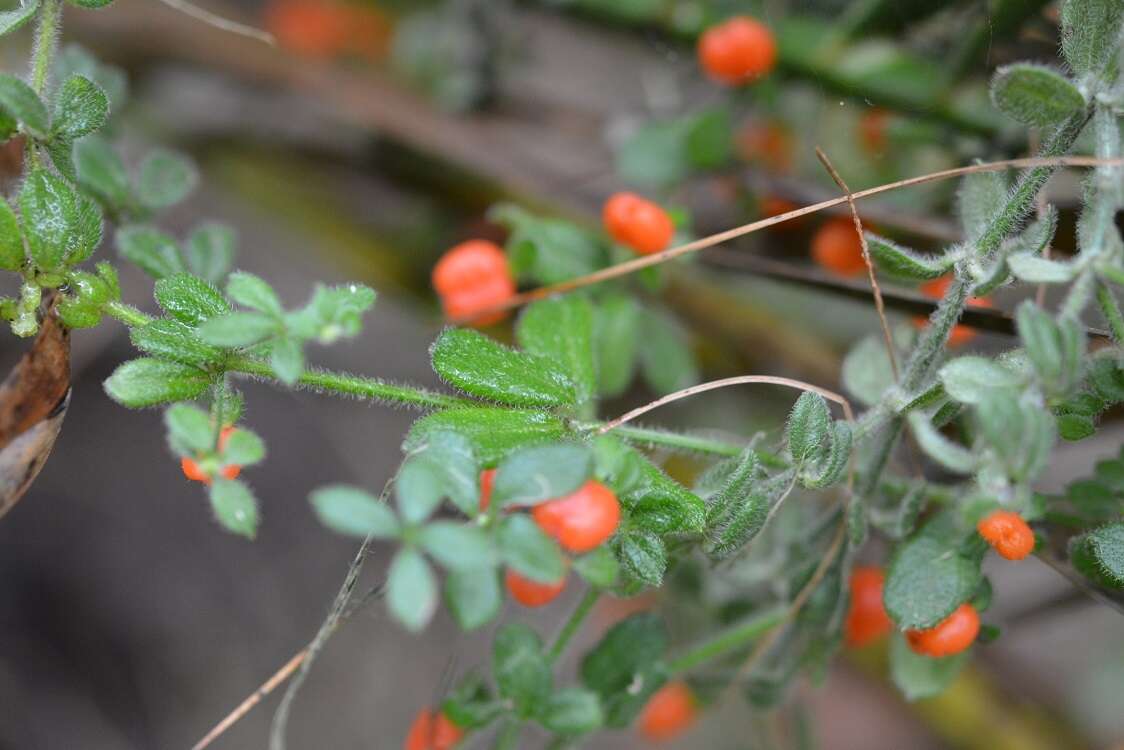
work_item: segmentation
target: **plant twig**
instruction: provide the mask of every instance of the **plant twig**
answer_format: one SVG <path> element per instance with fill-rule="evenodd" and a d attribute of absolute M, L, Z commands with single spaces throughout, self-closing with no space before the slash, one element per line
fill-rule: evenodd
<path fill-rule="evenodd" d="M 892 336 L 886 316 L 882 293 L 877 280 L 868 245 L 853 194 L 826 154 L 820 147 L 816 146 L 815 153 L 832 178 L 845 194 L 855 229 L 859 237 L 862 253 L 873 295 L 876 311 L 878 315 L 894 380 L 897 381 L 899 377 L 899 370 Z"/>
<path fill-rule="evenodd" d="M 851 200 L 863 199 L 898 189 L 971 174 L 1018 168 L 1075 166 L 1081 167 L 1123 165 L 1124 159 L 1105 160 L 1089 157 L 1055 156 L 1016 159 L 977 164 L 930 173 L 858 191 L 850 196 L 831 199 L 736 227 L 665 250 L 601 269 L 590 274 L 534 289 L 515 295 L 504 302 L 479 311 L 470 316 L 451 318 L 452 323 L 466 323 L 485 316 L 518 307 L 534 301 L 630 274 L 650 266 L 661 264 L 678 257 L 699 251 L 766 228 L 847 203 Z"/>
<path fill-rule="evenodd" d="M 276 40 L 273 34 L 249 25 L 226 18 L 184 0 L 160 0 L 166 5 L 206 24 L 224 31 L 254 39 L 272 46 L 276 46 Z"/>
<path fill-rule="evenodd" d="M 574 610 L 562 627 L 550 649 L 548 655 L 549 660 L 553 663 L 562 655 L 572 639 L 578 631 L 600 596 L 600 591 L 592 586 L 583 596 L 576 606 Z"/>
<path fill-rule="evenodd" d="M 605 423 L 598 428 L 597 434 L 604 434 L 624 424 L 641 415 L 666 404 L 708 391 L 741 384 L 769 384 L 778 385 L 819 394 L 825 398 L 841 405 L 848 421 L 854 422 L 854 413 L 848 400 L 841 395 L 827 389 L 797 380 L 778 376 L 751 375 L 731 377 L 708 382 L 688 387 L 667 395 L 629 411 L 617 418 Z"/>

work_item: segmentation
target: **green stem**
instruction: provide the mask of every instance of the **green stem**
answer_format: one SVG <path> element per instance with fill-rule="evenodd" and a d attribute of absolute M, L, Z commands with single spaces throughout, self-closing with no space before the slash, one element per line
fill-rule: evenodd
<path fill-rule="evenodd" d="M 35 36 L 35 44 L 32 61 L 31 86 L 40 97 L 44 97 L 49 79 L 52 58 L 57 42 L 61 22 L 62 8 L 62 0 L 43 0 Z"/>
<path fill-rule="evenodd" d="M 754 616 L 743 623 L 725 631 L 695 646 L 671 662 L 668 667 L 671 674 L 680 674 L 691 670 L 706 662 L 746 645 L 774 628 L 784 620 L 786 609 L 781 606 Z"/>
<path fill-rule="evenodd" d="M 494 746 L 494 750 L 511 750 L 517 748 L 522 728 L 522 723 L 519 719 L 511 718 L 497 736 L 496 742 Z"/>
<path fill-rule="evenodd" d="M 121 321 L 130 327 L 137 327 L 146 325 L 154 320 L 152 317 L 132 306 L 119 301 L 111 301 L 104 304 L 102 311 L 106 314 Z"/>
<path fill-rule="evenodd" d="M 1098 282 L 1096 290 L 1096 299 L 1103 315 L 1109 326 L 1113 339 L 1118 345 L 1124 343 L 1124 316 L 1112 291 L 1105 282 Z"/>
<path fill-rule="evenodd" d="M 579 630 L 582 624 L 601 594 L 597 588 L 590 588 L 579 602 L 563 626 L 550 649 L 548 656 L 550 662 L 554 663 L 563 654 L 569 643 Z"/>

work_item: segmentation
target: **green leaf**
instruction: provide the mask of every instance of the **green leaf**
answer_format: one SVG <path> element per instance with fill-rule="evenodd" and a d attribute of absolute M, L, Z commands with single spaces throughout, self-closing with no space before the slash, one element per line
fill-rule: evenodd
<path fill-rule="evenodd" d="M 0 268 L 11 271 L 17 271 L 21 269 L 25 260 L 25 251 L 22 236 L 15 213 L 4 199 L 0 196 Z"/>
<path fill-rule="evenodd" d="M 938 278 L 949 272 L 955 263 L 956 258 L 952 254 L 940 255 L 927 255 L 918 253 L 871 232 L 867 231 L 866 237 L 870 254 L 880 269 L 889 275 L 906 280 L 925 280 Z"/>
<path fill-rule="evenodd" d="M 575 386 L 578 403 L 585 403 L 592 397 L 596 386 L 593 356 L 593 307 L 585 297 L 573 294 L 558 298 L 538 301 L 527 307 L 519 319 L 516 331 L 520 346 L 529 353 L 550 359 L 559 365 Z"/>
<path fill-rule="evenodd" d="M 668 552 L 663 540 L 655 533 L 637 530 L 630 530 L 621 534 L 617 543 L 618 557 L 624 571 L 634 578 L 649 586 L 657 587 L 663 584 L 663 577 L 668 565 Z"/>
<path fill-rule="evenodd" d="M 497 572 L 490 568 L 477 570 L 471 569 L 451 571 L 446 579 L 446 599 L 451 613 L 460 627 L 465 630 L 471 630 L 481 627 L 494 619 L 498 614 L 502 605 L 503 598 Z"/>
<path fill-rule="evenodd" d="M 591 475 L 593 470 L 592 452 L 587 444 L 566 442 L 549 445 L 527 447 L 509 455 L 498 467 L 493 486 L 492 499 L 500 507 L 511 505 L 533 505 L 549 499 L 563 497 L 579 489 Z"/>
<path fill-rule="evenodd" d="M 806 391 L 797 399 L 789 416 L 786 427 L 786 437 L 789 450 L 795 463 L 821 459 L 824 454 L 830 437 L 832 421 L 829 409 L 824 398 L 817 393 Z"/>
<path fill-rule="evenodd" d="M 1098 73 L 1108 65 L 1117 47 L 1124 6 L 1117 0 L 1068 0 L 1061 4 L 1061 39 L 1062 53 L 1072 69 L 1079 75 Z"/>
<path fill-rule="evenodd" d="M 617 149 L 616 156 L 616 168 L 624 183 L 653 188 L 669 187 L 681 182 L 687 177 L 691 169 L 690 158 L 688 151 L 688 140 L 694 124 L 690 117 L 676 120 L 648 123 L 638 130 Z"/>
<path fill-rule="evenodd" d="M 276 316 L 281 315 L 283 311 L 282 304 L 276 293 L 266 281 L 256 275 L 242 271 L 231 273 L 227 283 L 226 292 L 230 299 L 239 304 L 260 312 Z"/>
<path fill-rule="evenodd" d="M 303 348 L 300 342 L 291 336 L 283 335 L 273 340 L 270 351 L 270 364 L 274 372 L 282 383 L 292 386 L 297 382 L 304 370 L 305 362 Z M 257 313 L 246 313 L 246 315 L 254 315 Z"/>
<path fill-rule="evenodd" d="M 257 500 L 247 486 L 242 481 L 216 478 L 211 485 L 209 495 L 212 508 L 216 518 L 227 530 L 250 539 L 254 539 L 260 521 Z"/>
<path fill-rule="evenodd" d="M 661 535 L 675 533 L 699 533 L 705 528 L 705 502 L 674 480 L 632 448 L 621 445 L 614 450 L 616 466 L 606 468 L 610 484 L 618 493 L 618 498 L 627 512 L 631 524 L 637 528 Z M 603 440 L 598 443 L 604 460 L 605 447 L 613 443 Z"/>
<path fill-rule="evenodd" d="M 352 283 L 333 287 L 317 285 L 312 300 L 302 309 L 288 316 L 287 325 L 294 336 L 305 339 L 316 338 L 321 344 L 330 344 L 342 337 L 350 337 L 358 334 L 362 327 L 362 316 L 374 303 L 377 294 L 371 289 L 363 285 Z"/>
<path fill-rule="evenodd" d="M 195 168 L 185 156 L 166 149 L 156 149 L 147 155 L 140 165 L 136 188 L 138 198 L 143 205 L 150 209 L 162 209 L 180 202 L 194 189 L 198 178 Z"/>
<path fill-rule="evenodd" d="M 154 294 L 156 302 L 167 315 L 189 326 L 197 326 L 212 318 L 224 315 L 230 312 L 230 305 L 218 290 L 208 282 L 186 273 L 179 273 L 156 280 L 154 287 Z"/>
<path fill-rule="evenodd" d="M 237 428 L 230 433 L 222 452 L 222 458 L 228 464 L 246 466 L 259 463 L 265 458 L 265 445 L 261 438 L 249 429 L 243 428 Z"/>
<path fill-rule="evenodd" d="M 193 329 L 181 322 L 170 319 L 161 319 L 133 329 L 130 334 L 131 341 L 136 348 L 146 353 L 162 359 L 203 368 L 220 362 L 225 358 L 225 354 L 221 349 L 207 344 L 200 340 Z"/>
<path fill-rule="evenodd" d="M 676 320 L 660 310 L 649 309 L 644 312 L 639 325 L 639 354 L 641 370 L 645 380 L 655 392 L 663 394 L 682 389 L 698 382 L 699 374 L 693 353 L 688 345 L 686 333 Z"/>
<path fill-rule="evenodd" d="M 427 441 L 434 432 L 453 431 L 467 439 L 482 465 L 494 466 L 512 451 L 522 447 L 556 441 L 567 432 L 560 418 L 548 413 L 487 407 L 459 407 L 436 412 L 417 420 L 412 427 L 404 443 L 404 450 L 411 451 Z"/>
<path fill-rule="evenodd" d="M 73 154 L 80 185 L 96 197 L 104 204 L 115 211 L 121 212 L 126 211 L 133 201 L 132 190 L 127 172 L 123 163 L 109 142 L 98 136 L 89 136 L 75 143 Z"/>
<path fill-rule="evenodd" d="M 174 239 L 153 227 L 141 225 L 121 227 L 115 236 L 119 255 L 123 258 L 135 264 L 151 276 L 157 279 L 186 271 L 177 243 Z"/>
<path fill-rule="evenodd" d="M 101 209 L 94 201 L 78 192 L 75 197 L 76 201 L 75 206 L 76 211 L 67 241 L 65 255 L 65 263 L 69 265 L 75 265 L 84 261 L 90 257 L 101 242 L 103 226 Z"/>
<path fill-rule="evenodd" d="M 407 629 L 413 632 L 421 632 L 434 616 L 438 602 L 437 584 L 433 571 L 420 552 L 411 547 L 404 547 L 397 552 L 390 566 L 387 584 L 387 606 L 393 617 Z"/>
<path fill-rule="evenodd" d="M 580 670 L 581 682 L 600 696 L 605 712 L 605 725 L 614 728 L 628 726 L 646 703 L 648 699 L 666 681 L 666 671 L 662 663 L 667 646 L 667 635 L 662 621 L 653 613 L 640 613 L 630 617 L 611 628 L 602 639 L 582 660 Z"/>
<path fill-rule="evenodd" d="M 1048 393 L 1066 395 L 1079 384 L 1086 344 L 1084 330 L 1073 318 L 1066 317 L 1056 320 L 1031 300 L 1026 300 L 1016 309 L 1016 326 L 1027 356 Z"/>
<path fill-rule="evenodd" d="M 902 633 L 893 633 L 890 650 L 890 668 L 892 679 L 907 701 L 914 701 L 939 695 L 954 681 L 968 660 L 969 653 L 965 652 L 944 658 L 932 658 L 915 653 L 909 646 Z"/>
<path fill-rule="evenodd" d="M 578 688 L 565 688 L 553 694 L 539 715 L 540 722 L 547 730 L 564 735 L 578 735 L 594 731 L 602 725 L 604 718 L 598 695 L 590 691 Z"/>
<path fill-rule="evenodd" d="M 1056 436 L 1056 426 L 1051 412 L 1032 400 L 1019 399 L 1015 392 L 997 392 L 993 397 L 983 402 L 977 407 L 976 422 L 980 435 L 991 447 L 995 456 L 1002 464 L 1008 476 L 1016 481 L 1033 479 L 1045 465 L 1049 458 Z"/>
<path fill-rule="evenodd" d="M 1085 101 L 1080 91 L 1060 73 L 1048 67 L 1027 63 L 1017 63 L 999 68 L 992 79 L 990 92 L 992 101 L 999 110 L 1013 119 L 1027 126 L 1042 127 L 1054 125 L 1085 107 Z"/>
<path fill-rule="evenodd" d="M 447 492 L 441 468 L 422 455 L 409 457 L 402 465 L 395 486 L 395 497 L 400 516 L 408 525 L 415 525 L 426 521 L 434 512 Z"/>
<path fill-rule="evenodd" d="M 538 525 L 525 514 L 515 514 L 505 517 L 500 524 L 498 534 L 499 553 L 504 563 L 521 575 L 535 581 L 543 583 L 555 583 L 562 579 L 566 571 L 564 559 L 556 542 L 545 534 Z"/>
<path fill-rule="evenodd" d="M 76 6 L 91 9 L 101 8 L 107 6 L 113 2 L 113 0 L 67 0 L 72 4 Z"/>
<path fill-rule="evenodd" d="M 1060 414 L 1057 419 L 1057 426 L 1060 437 L 1068 441 L 1079 441 L 1092 436 L 1095 432 L 1095 421 L 1087 416 L 1075 414 Z"/>
<path fill-rule="evenodd" d="M 733 503 L 720 515 L 716 512 L 711 516 L 707 531 L 706 553 L 713 559 L 726 559 L 750 543 L 764 527 L 772 512 L 786 497 L 793 485 L 793 471 L 791 470 L 753 485 L 749 492 Z"/>
<path fill-rule="evenodd" d="M 981 576 L 979 564 L 957 552 L 953 539 L 941 538 L 940 530 L 931 523 L 928 527 L 898 547 L 891 559 L 884 588 L 884 602 L 887 612 L 900 629 L 927 629 L 935 626 L 971 597 L 980 583 Z"/>
<path fill-rule="evenodd" d="M 707 111 L 703 111 L 692 117 L 686 135 L 685 148 L 687 158 L 693 168 L 706 170 L 719 168 L 725 165 L 731 160 L 733 142 L 731 114 L 726 108 L 717 108 Z"/>
<path fill-rule="evenodd" d="M 1034 255 L 1022 253 L 1008 255 L 1007 262 L 1012 273 L 1021 280 L 1028 283 L 1064 283 L 1073 279 L 1077 271 L 1076 267 L 1070 263 L 1044 258 Z"/>
<path fill-rule="evenodd" d="M 888 388 L 894 384 L 893 373 L 884 340 L 879 335 L 869 335 L 860 340 L 848 353 L 844 359 L 842 367 L 842 381 L 846 390 L 860 402 L 868 406 L 877 403 Z"/>
<path fill-rule="evenodd" d="M 1124 586 L 1124 523 L 1114 523 L 1099 528 L 1085 535 L 1084 539 L 1103 572 L 1119 586 Z"/>
<path fill-rule="evenodd" d="M 209 319 L 199 326 L 197 333 L 202 340 L 213 345 L 226 348 L 241 348 L 256 344 L 277 334 L 281 323 L 272 317 L 258 312 L 233 312 Z"/>
<path fill-rule="evenodd" d="M 18 197 L 23 221 L 22 226 L 31 258 L 39 269 L 50 271 L 57 269 L 66 258 L 68 246 L 79 223 L 77 197 L 65 181 L 52 173 L 40 168 L 33 168 L 26 179 Z"/>
<path fill-rule="evenodd" d="M 537 217 L 512 204 L 500 204 L 489 211 L 488 218 L 510 229 L 506 249 L 513 272 L 519 277 L 541 284 L 551 284 L 587 274 L 605 265 L 608 259 L 605 248 L 596 236 L 569 221 Z"/>
<path fill-rule="evenodd" d="M 495 566 L 497 560 L 488 535 L 478 526 L 448 521 L 437 520 L 425 526 L 419 537 L 419 542 L 426 552 L 445 568 L 456 571 L 471 570 L 483 573 Z"/>
<path fill-rule="evenodd" d="M 378 539 L 390 539 L 399 536 L 400 528 L 397 517 L 388 505 L 361 489 L 344 485 L 333 485 L 320 488 L 311 493 L 310 500 L 319 521 L 325 526 L 338 533 L 365 539 L 369 535 Z"/>
<path fill-rule="evenodd" d="M 39 8 L 40 0 L 20 0 L 20 6 L 14 9 L 0 12 L 0 36 L 4 35 L 17 29 L 33 17 L 35 16 Z"/>
<path fill-rule="evenodd" d="M 93 82 L 84 77 L 76 75 L 66 80 L 55 99 L 55 113 L 52 125 L 52 136 L 56 138 L 60 137 L 67 140 L 75 140 L 102 128 L 108 119 L 109 111 L 109 102 L 105 92 Z"/>
<path fill-rule="evenodd" d="M 8 74 L 0 74 L 0 109 L 22 124 L 28 133 L 37 139 L 46 139 L 50 132 L 49 116 L 46 107 L 34 90 L 19 78 Z"/>
<path fill-rule="evenodd" d="M 195 275 L 213 284 L 217 284 L 223 280 L 232 266 L 235 254 L 236 238 L 234 230 L 227 225 L 214 222 L 207 222 L 196 228 L 187 239 L 184 253 L 188 268 Z"/>
<path fill-rule="evenodd" d="M 607 589 L 616 585 L 618 581 L 620 572 L 620 565 L 612 550 L 606 546 L 601 546 L 586 554 L 574 559 L 573 564 L 574 570 L 593 587 Z"/>
<path fill-rule="evenodd" d="M 997 389 L 1007 389 L 1021 385 L 1019 374 L 987 358 L 976 356 L 966 356 L 957 358 L 947 363 L 939 370 L 938 375 L 948 395 L 961 403 L 970 404 L 978 404 L 989 397 Z"/>
<path fill-rule="evenodd" d="M 481 674 L 469 671 L 451 691 L 441 705 L 442 712 L 457 726 L 465 730 L 471 730 L 484 727 L 504 711 L 503 703 L 493 697 L 488 684 Z"/>
<path fill-rule="evenodd" d="M 544 651 L 541 639 L 529 626 L 519 623 L 507 624 L 497 632 L 493 646 L 493 672 L 500 694 L 513 702 L 516 714 L 523 717 L 531 717 L 543 709 L 552 692 L 552 675 L 550 665 Z"/>
<path fill-rule="evenodd" d="M 131 408 L 138 408 L 176 401 L 190 400 L 199 396 L 211 386 L 214 377 L 203 371 L 188 365 L 151 358 L 139 358 L 122 363 L 104 383 L 105 390 L 112 399 L 124 406 Z"/>
<path fill-rule="evenodd" d="M 470 395 L 519 406 L 554 407 L 573 404 L 577 401 L 574 386 L 559 367 L 549 360 L 505 347 L 474 329 L 445 329 L 431 349 L 432 367 L 444 381 Z"/>
<path fill-rule="evenodd" d="M 99 62 L 94 56 L 77 44 L 68 44 L 60 50 L 55 72 L 59 80 L 65 80 L 77 74 L 92 81 L 108 96 L 111 112 L 122 109 L 127 97 L 127 80 L 124 71 L 117 67 Z"/>
<path fill-rule="evenodd" d="M 978 467 L 980 457 L 966 448 L 946 438 L 923 413 L 913 412 L 906 418 L 921 450 L 929 457 L 951 471 L 963 474 L 973 473 Z"/>
<path fill-rule="evenodd" d="M 440 477 L 445 491 L 452 502 L 468 516 L 475 516 L 479 510 L 480 480 L 480 469 L 472 445 L 468 439 L 454 432 L 438 430 L 430 433 L 423 445 L 413 449 L 417 452 L 416 459 L 426 461 Z"/>
<path fill-rule="evenodd" d="M 641 309 L 632 295 L 612 293 L 604 296 L 595 311 L 593 334 L 597 380 L 597 392 L 603 396 L 615 396 L 623 392 L 632 379 L 636 363 Z"/>
<path fill-rule="evenodd" d="M 209 415 L 198 408 L 184 404 L 175 404 L 165 411 L 164 420 L 169 433 L 169 441 L 176 452 L 181 455 L 190 455 L 210 451 L 214 446 L 214 429 Z"/>
<path fill-rule="evenodd" d="M 987 230 L 993 217 L 1000 213 L 1008 200 L 1008 187 L 1006 175 L 998 172 L 987 172 L 968 175 L 961 180 L 957 193 L 957 213 L 968 239 L 972 240 L 979 237 Z"/>

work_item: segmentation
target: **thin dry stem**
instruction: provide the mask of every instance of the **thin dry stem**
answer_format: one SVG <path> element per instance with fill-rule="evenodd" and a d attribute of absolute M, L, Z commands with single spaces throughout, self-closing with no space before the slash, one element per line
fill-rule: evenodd
<path fill-rule="evenodd" d="M 276 45 L 275 37 L 270 33 L 260 29 L 225 18 L 203 8 L 197 6 L 185 0 L 160 0 L 165 4 L 174 9 L 205 23 L 221 30 L 257 40 L 272 46 Z"/>
<path fill-rule="evenodd" d="M 977 164 L 935 172 L 859 191 L 849 196 L 824 201 L 743 225 L 650 255 L 640 257 L 602 269 L 590 274 L 515 295 L 504 302 L 464 317 L 450 318 L 450 322 L 457 324 L 468 323 L 476 319 L 521 306 L 530 302 L 629 274 L 654 265 L 726 242 L 778 224 L 845 204 L 852 200 L 863 199 L 901 188 L 977 173 L 997 171 L 1014 168 L 1028 168 L 1048 166 L 1077 166 L 1084 167 L 1124 165 L 1124 159 L 1100 159 L 1092 157 L 1051 157 L 1047 158 L 1024 158 Z"/>
<path fill-rule="evenodd" d="M 798 380 L 775 376 L 749 375 L 725 378 L 688 387 L 664 396 L 634 409 L 604 424 L 598 429 L 597 434 L 604 434 L 646 413 L 666 404 L 704 392 L 741 384 L 770 384 L 783 386 L 803 391 L 814 392 L 840 405 L 844 412 L 848 421 L 854 422 L 854 415 L 849 401 L 838 393 Z"/>
<path fill-rule="evenodd" d="M 853 194 L 824 151 L 817 145 L 815 153 L 832 178 L 845 194 L 855 228 L 860 240 L 862 254 L 870 282 L 877 314 L 879 318 L 889 360 L 895 382 L 899 377 L 899 370 L 891 332 L 885 312 L 885 306 L 881 290 L 877 280 L 868 245 Z"/>
<path fill-rule="evenodd" d="M 292 675 L 304 661 L 310 650 L 306 647 L 298 652 L 284 665 L 279 669 L 256 690 L 216 725 L 198 742 L 193 746 L 191 750 L 203 750 L 238 721 L 264 698 Z"/>

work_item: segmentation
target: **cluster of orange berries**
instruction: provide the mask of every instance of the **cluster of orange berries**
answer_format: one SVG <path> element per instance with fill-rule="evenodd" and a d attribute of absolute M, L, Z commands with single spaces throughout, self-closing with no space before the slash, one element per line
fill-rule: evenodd
<path fill-rule="evenodd" d="M 850 581 L 850 606 L 844 626 L 845 639 L 849 646 L 860 647 L 869 644 L 892 631 L 893 624 L 883 605 L 884 572 L 878 567 L 858 567 L 853 571 Z M 945 619 L 932 628 L 906 631 L 906 641 L 914 652 L 935 658 L 950 656 L 964 651 L 974 643 L 980 631 L 979 614 L 970 603 L 963 603 Z M 977 532 L 1001 556 L 1009 560 L 1022 560 L 1034 550 L 1035 540 L 1033 532 L 1019 514 L 1010 511 L 996 510 L 977 523 Z"/>
<path fill-rule="evenodd" d="M 209 485 L 212 481 L 212 475 L 204 470 L 197 460 L 189 457 L 182 457 L 181 462 L 181 469 L 187 479 L 204 483 Z M 241 472 L 241 466 L 236 464 L 228 464 L 220 468 L 219 473 L 224 479 L 234 480 Z M 219 452 L 224 451 L 230 436 L 237 430 L 232 426 L 226 426 L 221 430 L 218 444 Z"/>
<path fill-rule="evenodd" d="M 502 248 L 489 240 L 473 239 L 456 245 L 445 253 L 434 267 L 431 280 L 448 318 L 470 320 L 475 325 L 489 325 L 504 319 L 506 311 L 486 312 L 507 302 L 516 292 L 515 279 Z M 604 203 L 603 221 L 606 231 L 613 240 L 641 255 L 658 252 L 669 247 L 675 232 L 675 225 L 668 213 L 657 204 L 632 193 L 622 192 L 613 195 Z"/>

